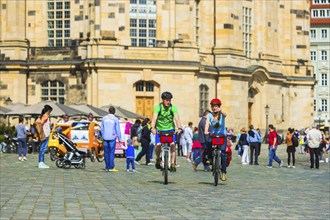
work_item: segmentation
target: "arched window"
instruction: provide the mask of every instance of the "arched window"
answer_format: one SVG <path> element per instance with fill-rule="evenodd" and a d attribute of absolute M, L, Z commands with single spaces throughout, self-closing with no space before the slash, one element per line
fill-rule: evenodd
<path fill-rule="evenodd" d="M 141 92 L 145 91 L 148 92 L 153 92 L 154 90 L 154 84 L 152 82 L 148 81 L 140 81 L 136 83 L 136 91 Z"/>
<path fill-rule="evenodd" d="M 200 116 L 202 116 L 204 112 L 208 107 L 209 95 L 209 89 L 207 85 L 203 84 L 201 86 L 200 84 L 199 91 L 200 98 L 199 96 L 200 107 L 199 112 L 200 112 Z"/>
<path fill-rule="evenodd" d="M 56 80 L 52 81 L 49 80 L 44 82 L 41 85 L 41 100 L 43 101 L 48 100 L 52 100 L 57 102 L 61 104 L 64 104 L 65 100 L 65 92 L 64 83 L 63 83 L 60 81 Z"/>

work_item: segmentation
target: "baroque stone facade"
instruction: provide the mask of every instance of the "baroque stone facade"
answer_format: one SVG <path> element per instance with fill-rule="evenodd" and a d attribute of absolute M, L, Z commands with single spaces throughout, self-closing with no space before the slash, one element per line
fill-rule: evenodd
<path fill-rule="evenodd" d="M 222 100 L 224 110 L 228 113 L 227 126 L 237 130 L 252 123 L 263 130 L 266 126 L 265 105 L 271 106 L 268 123 L 274 124 L 279 130 L 292 126 L 298 128 L 309 125 L 313 120 L 313 92 L 314 80 L 311 75 L 313 71 L 309 55 L 309 21 L 310 17 L 308 1 L 266 0 L 226 1 L 221 0 L 156 0 L 114 0 L 110 2 L 105 0 L 85 1 L 80 0 L 46 1 L 33 1 L 3 0 L 1 7 L 0 58 L 0 68 L 1 104 L 8 96 L 15 102 L 34 104 L 48 97 L 66 104 L 82 102 L 99 107 L 111 103 L 150 117 L 153 106 L 160 102 L 160 96 L 163 91 L 171 91 L 174 96 L 173 103 L 178 106 L 182 123 L 187 124 L 189 120 L 197 124 L 202 111 L 209 107 L 208 101 L 216 96 Z"/>

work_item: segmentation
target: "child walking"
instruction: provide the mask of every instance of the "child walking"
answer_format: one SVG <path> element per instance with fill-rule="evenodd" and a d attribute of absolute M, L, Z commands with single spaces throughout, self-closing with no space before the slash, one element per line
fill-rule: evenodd
<path fill-rule="evenodd" d="M 134 154 L 134 148 L 132 144 L 132 140 L 129 138 L 128 140 L 127 138 L 126 144 L 127 142 L 126 146 L 122 145 L 121 147 L 126 150 L 126 171 L 129 172 L 130 170 L 130 163 L 132 167 L 132 172 L 136 172 L 135 168 L 134 159 L 135 155 Z"/>

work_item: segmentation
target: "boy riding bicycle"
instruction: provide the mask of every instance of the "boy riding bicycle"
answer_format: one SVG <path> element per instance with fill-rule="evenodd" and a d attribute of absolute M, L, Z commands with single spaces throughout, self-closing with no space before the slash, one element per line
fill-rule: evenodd
<path fill-rule="evenodd" d="M 221 110 L 221 100 L 214 98 L 216 99 L 212 99 L 210 103 L 211 107 L 211 113 L 208 114 L 206 119 L 205 132 L 203 132 L 207 135 L 211 134 L 218 135 L 225 135 L 226 133 L 225 121 L 226 113 Z M 220 179 L 225 182 L 227 178 L 226 174 L 227 160 L 226 148 L 227 142 L 227 138 L 225 138 L 224 144 L 220 146 L 221 154 L 221 175 Z M 212 146 L 211 139 L 209 136 L 207 141 L 208 143 L 207 145 L 210 159 L 212 156 Z"/>
<path fill-rule="evenodd" d="M 178 129 L 179 134 L 182 130 L 180 121 L 177 107 L 171 104 L 171 100 L 173 97 L 170 92 L 163 92 L 161 96 L 162 102 L 154 107 L 153 118 L 151 124 L 152 127 L 151 132 L 157 136 L 155 136 L 156 148 L 155 146 L 156 160 L 155 166 L 157 169 L 161 169 L 160 162 L 160 157 L 161 147 L 160 138 L 158 132 L 165 132 L 163 131 L 174 132 L 175 130 L 175 124 Z M 171 157 L 171 164 L 170 169 L 173 173 L 176 171 L 175 162 L 175 144 L 176 138 L 174 134 L 173 141 L 170 145 Z"/>

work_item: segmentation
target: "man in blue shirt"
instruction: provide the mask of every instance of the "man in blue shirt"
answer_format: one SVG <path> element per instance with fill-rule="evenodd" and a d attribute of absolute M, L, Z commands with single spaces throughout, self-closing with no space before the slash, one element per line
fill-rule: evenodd
<path fill-rule="evenodd" d="M 249 126 L 250 130 L 248 131 L 247 140 L 250 146 L 250 165 L 252 165 L 253 163 L 253 154 L 255 155 L 255 159 L 254 163 L 256 165 L 260 165 L 258 164 L 259 148 L 259 143 L 263 142 L 259 134 L 255 129 L 254 131 L 254 126 L 252 125 Z"/>
<path fill-rule="evenodd" d="M 114 161 L 115 155 L 116 141 L 116 137 L 121 143 L 121 134 L 119 122 L 118 118 L 114 115 L 115 111 L 115 107 L 111 106 L 109 108 L 109 114 L 103 117 L 102 120 L 101 127 L 101 131 L 104 142 L 103 141 L 104 147 L 104 152 L 105 166 L 105 171 L 113 172 L 117 172 L 118 171 L 115 167 Z"/>

